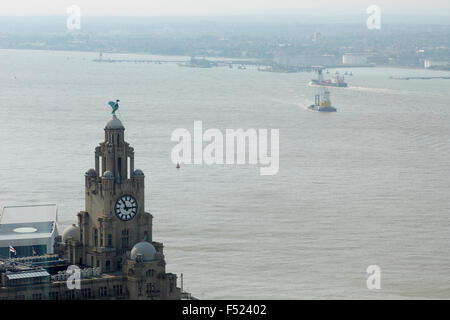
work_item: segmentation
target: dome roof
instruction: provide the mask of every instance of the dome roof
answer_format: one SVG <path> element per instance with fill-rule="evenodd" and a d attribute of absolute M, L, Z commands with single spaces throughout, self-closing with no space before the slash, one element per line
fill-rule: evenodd
<path fill-rule="evenodd" d="M 143 259 L 143 261 L 150 261 L 155 260 L 156 252 L 156 250 L 152 244 L 146 241 L 141 241 L 133 246 L 130 257 L 132 260 L 136 260 L 137 255 L 142 255 Z"/>
<path fill-rule="evenodd" d="M 97 175 L 96 171 L 95 170 L 91 168 L 92 169 L 90 169 L 84 174 L 87 176 L 92 177 L 96 177 Z"/>
<path fill-rule="evenodd" d="M 80 235 L 79 228 L 74 224 L 71 226 L 67 227 L 64 231 L 62 235 L 62 241 L 64 242 L 67 240 L 71 239 L 79 241 L 80 239 Z"/>
<path fill-rule="evenodd" d="M 104 178 L 108 178 L 110 179 L 114 178 L 114 176 L 112 172 L 110 171 L 105 171 L 103 175 Z"/>
<path fill-rule="evenodd" d="M 144 176 L 144 174 L 142 170 L 138 169 L 136 169 L 133 174 L 136 176 Z"/>
<path fill-rule="evenodd" d="M 125 129 L 122 123 L 116 116 L 117 115 L 113 115 L 111 119 L 107 122 L 105 129 Z"/>

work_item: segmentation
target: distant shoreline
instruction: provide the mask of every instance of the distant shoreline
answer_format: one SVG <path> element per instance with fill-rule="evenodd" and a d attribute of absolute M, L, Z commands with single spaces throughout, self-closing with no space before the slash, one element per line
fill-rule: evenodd
<path fill-rule="evenodd" d="M 431 71 L 450 72 L 450 70 L 448 69 L 426 68 L 418 66 L 389 65 L 388 65 L 382 64 L 384 65 L 379 65 L 369 66 L 371 65 L 363 66 L 364 65 L 358 66 L 346 65 L 325 67 L 325 69 L 338 69 L 347 68 L 351 69 L 356 68 L 388 68 L 403 69 L 418 70 Z M 191 57 L 187 55 L 178 55 L 162 54 L 143 52 L 102 52 L 103 54 L 120 55 L 134 55 L 138 56 L 159 57 L 166 57 L 174 59 L 179 59 L 181 58 L 186 59 L 187 62 Z M 77 53 L 99 54 L 99 51 L 88 51 L 76 50 L 58 49 L 36 48 L 0 48 L 0 51 L 14 50 L 27 51 L 53 52 L 70 53 L 76 52 Z M 247 61 L 251 60 L 256 61 L 268 61 L 265 59 L 247 57 L 249 58 L 237 57 L 230 57 L 210 56 L 198 55 L 195 57 L 199 57 L 212 60 L 222 59 L 225 60 L 238 60 Z M 174 60 L 174 63 L 178 61 Z"/>

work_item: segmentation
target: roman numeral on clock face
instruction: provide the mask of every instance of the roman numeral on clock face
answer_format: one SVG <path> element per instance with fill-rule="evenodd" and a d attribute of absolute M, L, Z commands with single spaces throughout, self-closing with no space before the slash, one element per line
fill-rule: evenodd
<path fill-rule="evenodd" d="M 128 221 L 134 218 L 138 211 L 138 205 L 136 200 L 133 196 L 129 195 L 123 195 L 117 199 L 114 209 L 116 215 L 120 220 L 124 221 Z"/>

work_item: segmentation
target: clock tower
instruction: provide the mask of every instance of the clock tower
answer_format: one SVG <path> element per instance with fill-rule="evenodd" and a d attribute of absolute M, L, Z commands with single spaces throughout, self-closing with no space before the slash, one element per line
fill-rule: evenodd
<path fill-rule="evenodd" d="M 55 238 L 54 251 L 66 265 L 78 265 L 81 270 L 81 290 L 72 292 L 61 285 L 61 281 L 66 280 L 67 272 L 59 271 L 55 279 L 61 295 L 67 299 L 124 299 L 141 300 L 166 299 L 175 300 L 192 297 L 177 287 L 177 275 L 166 271 L 166 265 L 163 243 L 152 240 L 152 215 L 145 210 L 144 173 L 140 170 L 134 168 L 134 149 L 124 140 L 125 127 L 115 114 L 119 106 L 117 101 L 108 103 L 113 109 L 112 116 L 104 128 L 104 140 L 95 149 L 95 167 L 85 172 L 85 208 L 77 214 L 78 224 L 67 227 L 61 235 Z"/>
<path fill-rule="evenodd" d="M 95 169 L 88 170 L 85 175 L 85 210 L 78 213 L 78 224 L 80 232 L 80 244 L 77 256 L 79 259 L 77 263 L 91 267 L 99 267 L 105 272 L 113 272 L 122 270 L 122 265 L 127 258 L 126 253 L 130 251 L 135 244 L 143 240 L 152 242 L 152 215 L 145 211 L 144 175 L 142 171 L 134 168 L 134 149 L 126 142 L 124 137 L 125 129 L 121 122 L 114 113 L 104 128 L 105 138 L 95 149 Z"/>

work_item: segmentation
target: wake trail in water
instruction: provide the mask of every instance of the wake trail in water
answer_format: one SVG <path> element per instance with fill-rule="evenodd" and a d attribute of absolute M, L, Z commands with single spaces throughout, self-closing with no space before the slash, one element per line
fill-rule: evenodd
<path fill-rule="evenodd" d="M 383 93 L 400 94 L 407 94 L 408 92 L 409 91 L 384 88 L 365 87 L 359 86 L 350 86 L 344 89 L 363 92 Z M 343 89 L 345 88 L 340 88 Z"/>
<path fill-rule="evenodd" d="M 413 90 L 415 91 L 398 89 L 386 88 L 377 88 L 373 87 L 355 86 L 350 86 L 346 88 L 336 88 L 336 89 L 356 91 L 357 92 L 363 92 L 376 93 L 387 94 L 404 95 L 408 96 L 415 95 L 415 96 L 420 95 L 421 97 L 425 96 L 440 97 L 446 98 L 447 97 L 445 93 L 423 91 Z"/>

